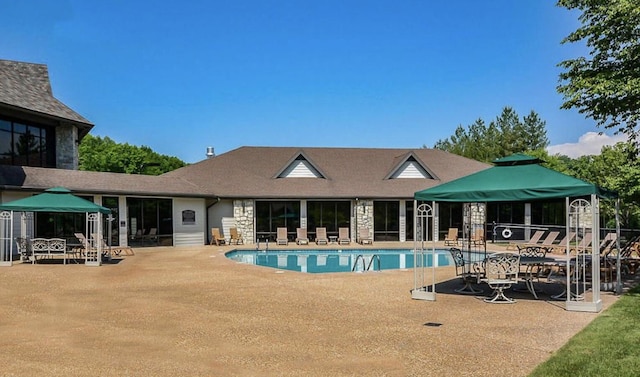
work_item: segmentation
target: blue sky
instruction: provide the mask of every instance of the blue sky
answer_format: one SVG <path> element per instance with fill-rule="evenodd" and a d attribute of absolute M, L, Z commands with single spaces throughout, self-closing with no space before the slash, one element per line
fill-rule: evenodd
<path fill-rule="evenodd" d="M 447 1 L 406 0 L 387 1 L 367 0 L 279 1 L 275 0 L 189 1 L 0 0 L 0 58 L 47 64 L 55 96 L 95 124 L 92 134 L 136 145 L 146 145 L 160 153 L 195 162 L 205 158 L 206 146 L 213 146 L 218 154 L 244 145 L 409 148 L 434 145 L 437 140 L 449 137 L 458 125 L 468 126 L 480 117 L 489 123 L 508 105 L 524 116 L 534 109 L 547 123 L 547 133 L 555 152 L 588 149 L 588 144 L 607 142 L 590 132 L 603 131 L 575 110 L 560 110 L 562 98 L 556 91 L 560 61 L 587 54 L 584 46 L 559 44 L 562 38 L 579 26 L 578 13 L 554 6 L 556 2 L 535 0 Z"/>

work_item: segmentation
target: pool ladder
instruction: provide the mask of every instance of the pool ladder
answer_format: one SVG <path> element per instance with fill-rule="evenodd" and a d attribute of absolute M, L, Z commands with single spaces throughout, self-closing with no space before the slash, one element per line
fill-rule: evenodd
<path fill-rule="evenodd" d="M 361 261 L 362 263 L 362 272 L 370 271 L 372 267 L 374 267 L 373 271 L 375 271 L 375 267 L 374 263 L 377 259 L 378 271 L 381 271 L 380 258 L 378 254 L 373 254 L 370 259 L 368 264 L 366 263 L 366 259 L 364 255 L 363 254 L 359 254 L 356 258 L 354 265 L 351 272 L 355 272 L 357 267 L 358 267 L 358 262 Z"/>

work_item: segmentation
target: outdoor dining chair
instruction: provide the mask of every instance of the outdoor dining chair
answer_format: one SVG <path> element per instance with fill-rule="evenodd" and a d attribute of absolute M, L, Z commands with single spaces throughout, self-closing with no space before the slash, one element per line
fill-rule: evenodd
<path fill-rule="evenodd" d="M 518 282 L 518 275 L 520 268 L 519 262 L 520 258 L 519 254 L 511 253 L 493 253 L 488 256 L 485 262 L 485 277 L 481 280 L 487 283 L 493 290 L 493 296 L 484 299 L 485 302 L 492 303 L 516 303 L 515 299 L 505 296 L 504 291 Z"/>

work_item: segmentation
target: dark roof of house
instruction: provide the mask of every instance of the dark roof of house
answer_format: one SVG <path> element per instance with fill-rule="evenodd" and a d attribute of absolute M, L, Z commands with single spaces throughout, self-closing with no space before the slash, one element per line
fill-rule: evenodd
<path fill-rule="evenodd" d="M 52 187 L 64 187 L 72 191 L 81 193 L 96 194 L 165 196 L 170 197 L 193 197 L 208 198 L 214 196 L 208 195 L 206 191 L 182 178 L 114 173 L 82 171 L 77 170 L 44 168 L 21 166 L 0 165 L 0 189 L 7 190 L 31 190 L 39 192 Z"/>
<path fill-rule="evenodd" d="M 36 113 L 49 118 L 55 118 L 82 124 L 90 129 L 93 125 L 86 119 L 68 107 L 53 96 L 48 73 L 47 65 L 5 60 L 0 60 L 0 105 L 6 106 Z"/>
<path fill-rule="evenodd" d="M 162 177 L 183 178 L 219 197 L 239 198 L 412 198 L 415 192 L 491 167 L 487 164 L 435 149 L 331 148 L 266 147 L 242 147 L 162 175 Z M 302 157 L 324 176 L 323 178 L 277 178 L 298 155 Z M 434 178 L 390 178 L 395 170 L 399 168 L 409 157 L 418 162 Z"/>

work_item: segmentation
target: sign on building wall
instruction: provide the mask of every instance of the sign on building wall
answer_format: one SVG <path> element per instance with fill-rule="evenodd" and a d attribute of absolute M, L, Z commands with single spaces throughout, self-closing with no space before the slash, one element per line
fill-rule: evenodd
<path fill-rule="evenodd" d="M 183 210 L 182 213 L 182 225 L 195 225 L 196 223 L 196 215 L 194 210 Z"/>

